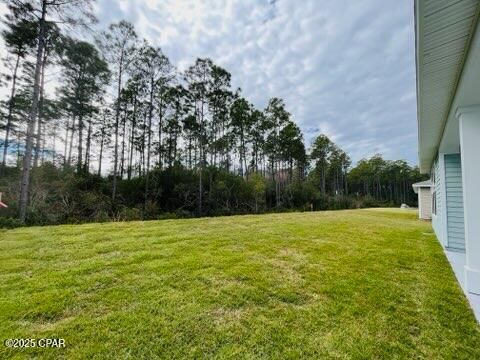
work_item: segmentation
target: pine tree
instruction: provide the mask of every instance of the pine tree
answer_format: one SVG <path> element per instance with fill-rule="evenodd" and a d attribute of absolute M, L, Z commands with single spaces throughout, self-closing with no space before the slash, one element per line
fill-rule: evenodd
<path fill-rule="evenodd" d="M 135 44 L 137 37 L 133 25 L 125 21 L 120 22 L 109 26 L 108 32 L 104 32 L 98 40 L 97 38 L 97 43 L 108 63 L 112 65 L 112 73 L 116 81 L 116 90 L 117 96 L 115 110 L 114 137 L 114 156 L 113 177 L 112 196 L 113 204 L 115 204 L 117 189 L 119 154 L 119 132 L 121 109 L 121 94 L 123 86 L 123 82 L 125 74 L 131 66 L 136 54 Z"/>
<path fill-rule="evenodd" d="M 43 57 L 46 45 L 48 25 L 47 18 L 47 12 L 51 19 L 57 18 L 60 21 L 73 25 L 82 24 L 85 17 L 91 21 L 93 17 L 90 12 L 90 7 L 91 1 L 87 0 L 72 0 L 68 1 L 60 0 L 42 0 L 37 3 L 38 8 L 32 9 L 31 13 L 40 14 L 38 17 L 38 28 L 36 58 L 34 74 L 34 80 L 32 102 L 27 124 L 26 141 L 25 153 L 23 158 L 22 173 L 19 201 L 19 221 L 25 222 L 27 212 L 30 178 L 30 172 L 32 157 L 34 129 L 37 120 L 40 90 L 40 77 L 43 64 Z M 10 0 L 9 3 L 16 6 L 25 4 L 19 0 Z M 55 20 L 48 20 L 53 23 Z"/>
<path fill-rule="evenodd" d="M 107 64 L 100 57 L 96 48 L 87 42 L 70 39 L 65 39 L 65 51 L 61 62 L 62 70 L 62 86 L 60 90 L 62 95 L 64 105 L 72 118 L 77 120 L 78 124 L 77 173 L 88 171 L 88 163 L 83 160 L 85 120 L 91 118 L 97 110 L 94 101 L 99 97 L 102 92 L 103 87 L 107 84 L 110 75 Z M 91 127 L 89 127 L 87 142 L 87 147 L 90 143 Z"/>
<path fill-rule="evenodd" d="M 36 39 L 37 25 L 30 14 L 31 6 L 12 3 L 9 6 L 10 13 L 6 15 L 6 29 L 1 33 L 8 51 L 13 57 L 13 64 L 10 75 L 6 75 L 7 80 L 11 81 L 10 96 L 7 105 L 7 109 L 5 129 L 5 135 L 3 143 L 3 151 L 0 172 L 1 173 L 6 164 L 9 145 L 9 138 L 13 125 L 13 117 L 17 87 L 18 73 L 22 61 L 35 44 Z M 6 57 L 5 61 L 7 66 L 12 65 L 10 59 Z"/>

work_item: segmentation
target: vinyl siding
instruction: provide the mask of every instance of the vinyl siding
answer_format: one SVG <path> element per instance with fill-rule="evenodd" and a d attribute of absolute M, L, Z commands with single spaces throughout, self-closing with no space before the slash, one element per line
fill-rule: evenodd
<path fill-rule="evenodd" d="M 430 187 L 422 187 L 424 188 L 419 188 L 419 214 L 421 219 L 427 219 L 425 220 L 431 219 L 432 202 L 432 198 L 431 191 Z"/>
<path fill-rule="evenodd" d="M 460 154 L 447 154 L 445 157 L 445 177 L 447 221 L 448 248 L 464 251 L 465 249 L 465 238 L 464 215 L 462 180 L 461 165 Z"/>
<path fill-rule="evenodd" d="M 433 187 L 431 191 L 434 191 L 436 195 L 436 214 L 432 214 L 432 225 L 437 237 L 443 244 L 442 217 L 443 219 L 442 192 L 442 184 L 443 178 L 441 175 L 439 157 L 434 163 L 432 171 L 434 175 L 434 183 L 432 178 Z"/>

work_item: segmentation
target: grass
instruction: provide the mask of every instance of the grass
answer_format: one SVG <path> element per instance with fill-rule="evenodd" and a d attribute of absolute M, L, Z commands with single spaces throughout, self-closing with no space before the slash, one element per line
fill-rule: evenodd
<path fill-rule="evenodd" d="M 298 213 L 141 222 L 22 228 L 0 233 L 0 338 L 64 338 L 67 346 L 62 349 L 9 349 L 0 345 L 0 357 L 131 359 L 174 358 L 267 358 L 410 359 L 415 358 L 438 359 L 444 358 L 471 359 L 480 358 L 480 330 L 428 223 L 417 221 L 413 212 L 381 209 L 328 212 Z"/>

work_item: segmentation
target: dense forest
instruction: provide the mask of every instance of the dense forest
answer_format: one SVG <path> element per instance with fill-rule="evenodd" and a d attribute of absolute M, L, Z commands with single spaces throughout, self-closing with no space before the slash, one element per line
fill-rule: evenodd
<path fill-rule="evenodd" d="M 348 154 L 324 134 L 319 134 L 311 144 L 306 145 L 301 131 L 284 100 L 276 97 L 269 99 L 266 108 L 259 109 L 249 102 L 240 89 L 232 89 L 230 72 L 207 58 L 199 58 L 183 71 L 179 71 L 162 50 L 139 38 L 133 26 L 123 20 L 101 31 L 96 30 L 91 0 L 10 0 L 1 35 L 8 53 L 2 55 L 4 73 L 1 80 L 3 98 L 0 105 L 0 191 L 9 207 L 0 209 L 0 225 L 11 226 L 22 224 L 44 224 L 256 213 L 269 211 L 338 209 L 377 206 L 415 205 L 416 199 L 410 184 L 422 179 L 418 170 L 405 162 L 385 160 L 380 154 L 360 161 L 353 166 Z"/>

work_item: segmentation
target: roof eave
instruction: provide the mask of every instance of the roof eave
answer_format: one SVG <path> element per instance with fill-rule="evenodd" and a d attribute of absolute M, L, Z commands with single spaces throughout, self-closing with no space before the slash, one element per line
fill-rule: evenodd
<path fill-rule="evenodd" d="M 420 147 L 421 141 L 420 113 L 420 103 L 421 93 L 419 83 L 419 75 L 421 63 L 419 59 L 419 48 L 421 40 L 420 35 L 420 24 L 421 18 L 419 15 L 420 0 L 414 0 L 414 17 L 415 39 L 415 57 L 416 75 L 417 111 L 417 138 L 419 146 L 418 147 L 419 169 L 422 174 L 429 173 L 431 167 L 425 167 L 422 161 L 421 146 Z"/>
<path fill-rule="evenodd" d="M 422 100 L 426 95 L 422 93 L 420 85 L 421 73 L 424 68 L 421 58 L 423 32 L 422 0 L 415 0 L 414 5 L 415 39 L 416 84 L 417 98 L 417 116 L 419 168 L 421 173 L 426 174 L 430 173 L 433 164 L 442 140 L 450 113 L 452 113 L 452 108 L 463 72 L 464 68 L 479 20 L 480 14 L 480 6 L 477 6 L 466 43 L 465 50 L 461 56 L 461 64 L 454 83 L 451 89 L 449 99 L 446 103 L 446 115 L 441 117 L 441 131 L 433 147 L 422 148 L 421 144 L 425 142 L 423 137 L 421 124 Z"/>

